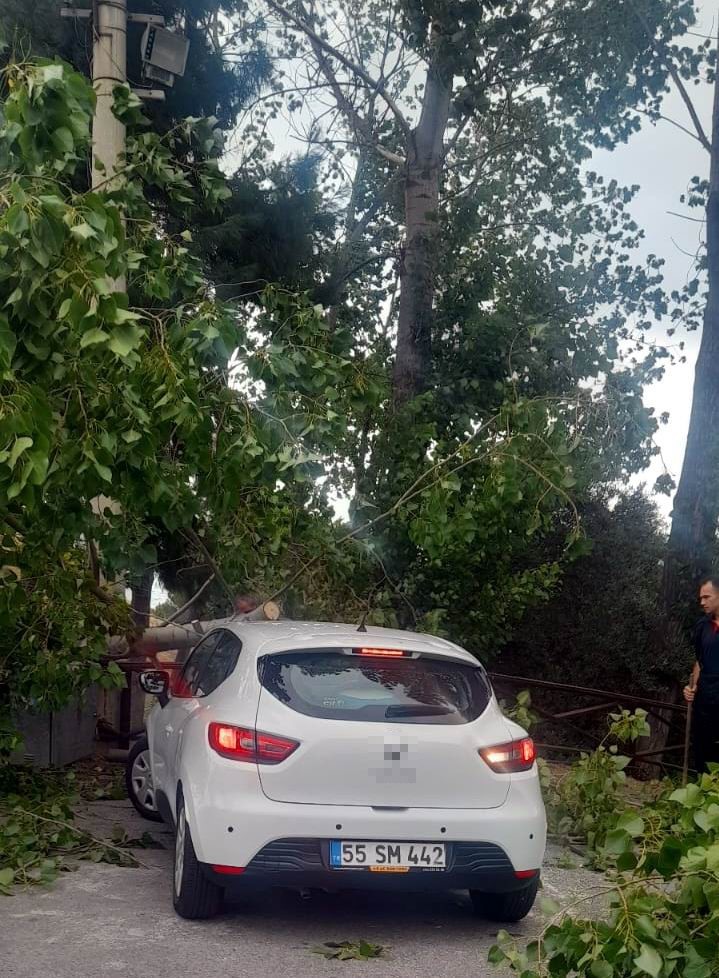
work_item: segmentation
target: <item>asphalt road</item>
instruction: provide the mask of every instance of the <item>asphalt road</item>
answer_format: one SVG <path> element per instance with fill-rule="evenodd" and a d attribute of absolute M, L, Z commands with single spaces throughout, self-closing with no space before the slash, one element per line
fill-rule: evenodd
<path fill-rule="evenodd" d="M 498 973 L 487 962 L 487 953 L 495 938 L 497 926 L 476 918 L 464 894 L 388 896 L 362 893 L 315 896 L 306 901 L 296 894 L 274 891 L 228 908 L 224 915 L 212 921 L 188 922 L 175 916 L 171 901 L 171 837 L 165 828 L 141 820 L 126 802 L 100 802 L 89 807 L 87 829 L 108 838 L 113 824 L 122 824 L 135 838 L 148 828 L 167 849 L 137 851 L 145 867 L 130 869 L 103 864 L 86 863 L 48 888 L 34 888 L 0 899 L 0 973 L 5 978 L 35 978 L 43 974 L 59 978 L 106 978 L 115 974 L 131 978 L 191 976 L 199 978 L 302 978 L 306 976 L 382 975 L 398 978 L 448 978 L 465 974 L 477 978 Z M 583 893 L 598 882 L 596 876 L 584 870 L 557 867 L 558 852 L 550 851 L 544 874 L 545 887 L 555 899 Z M 389 948 L 382 960 L 341 962 L 324 960 L 310 949 L 325 942 L 363 939 Z M 520 938 L 529 938 L 541 925 L 541 914 L 537 908 L 525 921 L 510 930 Z"/>

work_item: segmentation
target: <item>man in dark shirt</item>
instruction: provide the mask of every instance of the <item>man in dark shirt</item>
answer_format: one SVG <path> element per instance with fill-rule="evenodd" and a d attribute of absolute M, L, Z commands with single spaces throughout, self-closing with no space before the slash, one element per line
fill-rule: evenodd
<path fill-rule="evenodd" d="M 719 577 L 712 577 L 703 581 L 700 587 L 699 598 L 705 616 L 696 624 L 693 640 L 697 658 L 689 684 L 684 690 L 684 696 L 687 702 L 694 703 L 694 713 L 692 726 L 695 767 L 699 773 L 707 771 L 709 763 L 719 763 Z"/>

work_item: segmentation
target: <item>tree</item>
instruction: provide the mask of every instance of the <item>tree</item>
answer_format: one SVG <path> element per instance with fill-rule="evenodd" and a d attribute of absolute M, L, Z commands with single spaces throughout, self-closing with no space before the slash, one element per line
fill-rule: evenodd
<path fill-rule="evenodd" d="M 686 674 L 688 659 L 677 635 L 674 645 L 658 649 L 654 641 L 655 623 L 661 615 L 660 587 L 667 536 L 656 506 L 640 489 L 615 495 L 603 489 L 579 504 L 582 521 L 591 549 L 566 567 L 559 585 L 548 602 L 536 610 L 520 629 L 501 658 L 500 671 L 514 670 L 515 674 L 612 690 L 630 689 L 642 695 L 663 695 L 666 684 Z M 551 539 L 541 543 L 551 549 Z"/>
<path fill-rule="evenodd" d="M 102 665 L 109 634 L 131 633 L 127 606 L 90 573 L 85 549 L 89 545 L 106 580 L 121 579 L 156 561 L 154 538 L 158 525 L 167 533 L 184 532 L 188 545 L 204 562 L 215 563 L 209 549 L 215 521 L 232 535 L 236 556 L 254 567 L 276 556 L 275 541 L 303 499 L 301 486 L 306 477 L 302 443 L 228 384 L 228 362 L 243 324 L 237 312 L 217 301 L 200 263 L 188 250 L 190 231 L 170 235 L 157 226 L 150 200 L 155 191 L 168 195 L 176 206 L 202 199 L 205 208 L 217 207 L 229 193 L 216 163 L 221 144 L 210 122 L 189 119 L 164 137 L 146 131 L 137 99 L 125 88 L 117 89 L 115 110 L 129 126 L 127 156 L 118 185 L 78 190 L 75 176 L 86 171 L 94 96 L 88 82 L 61 62 L 12 63 L 4 72 L 0 149 L 0 534 L 2 541 L 0 604 L 0 686 L 4 716 L 22 708 L 51 709 L 93 681 L 115 683 L 120 672 Z M 113 292 L 112 281 L 124 275 L 129 295 Z M 233 590 L 218 566 L 217 575 L 230 600 Z M 275 492 L 279 478 L 289 491 L 279 500 Z"/>
<path fill-rule="evenodd" d="M 402 195 L 397 334 L 393 371 L 393 399 L 399 406 L 432 386 L 431 363 L 443 199 L 454 167 L 453 154 L 470 140 L 474 151 L 456 192 L 481 191 L 485 179 L 484 164 L 509 144 L 515 157 L 533 158 L 538 129 L 555 125 L 562 138 L 563 165 L 573 165 L 592 143 L 607 146 L 627 136 L 635 124 L 632 110 L 652 101 L 667 75 L 666 65 L 654 57 L 654 47 L 627 2 L 557 5 L 551 2 L 459 2 L 447 0 L 354 6 L 267 1 L 266 7 L 279 17 L 289 36 L 288 55 L 310 66 L 291 92 L 325 89 L 330 101 L 327 142 L 332 142 L 332 123 L 341 116 L 346 134 L 361 162 L 371 152 L 384 167 L 386 184 Z M 645 18 L 668 40 L 691 19 L 691 6 L 654 1 L 643 5 Z"/>
<path fill-rule="evenodd" d="M 63 63 L 46 61 L 9 66 L 0 129 L 0 310 L 0 527 L 3 562 L 0 566 L 0 674 L 4 717 L 20 709 L 56 708 L 91 682 L 114 683 L 119 670 L 103 663 L 109 634 L 132 633 L 126 603 L 90 575 L 85 547 L 92 543 L 105 578 L 112 580 L 155 561 L 156 526 L 185 534 L 189 546 L 231 597 L 239 581 L 274 586 L 293 602 L 308 591 L 309 604 L 343 617 L 366 609 L 376 561 L 367 548 L 372 530 L 440 488 L 475 455 L 471 438 L 462 450 L 434 460 L 413 486 L 364 526 L 346 530 L 334 526 L 315 483 L 317 448 L 326 456 L 347 437 L 347 422 L 327 398 L 328 383 L 359 410 L 375 407 L 379 390 L 366 363 L 343 348 L 347 332 L 329 329 L 321 311 L 306 299 L 276 288 L 265 292 L 261 317 L 250 323 L 220 301 L 187 246 L 189 231 L 173 236 L 158 228 L 149 199 L 154 188 L 173 195 L 176 204 L 204 195 L 208 207 L 228 194 L 217 165 L 218 139 L 207 121 L 190 120 L 165 137 L 145 132 L 138 100 L 124 87 L 117 88 L 115 110 L 129 127 L 127 158 L 119 181 L 91 191 L 74 188 L 74 175 L 87 167 L 94 96 L 88 82 Z M 485 465 L 491 481 L 507 477 L 503 460 L 508 447 L 524 456 L 533 475 L 522 480 L 529 506 L 548 507 L 547 483 L 560 485 L 568 469 L 562 458 L 563 433 L 559 430 L 536 452 L 533 441 L 511 431 L 481 446 L 475 460 Z M 246 389 L 228 384 L 228 360 L 236 347 Z M 271 334 L 271 343 L 244 353 L 256 329 Z M 133 303 L 110 285 L 125 276 Z M 524 408 L 516 408 L 514 426 L 532 422 Z M 1 750 L 15 743 L 4 729 Z M 188 141 L 190 153 L 173 142 Z M 507 426 L 498 418 L 497 435 Z"/>
<path fill-rule="evenodd" d="M 627 4 L 564 5 L 561 10 L 517 4 L 440 6 L 283 4 L 269 1 L 276 18 L 274 50 L 286 54 L 284 92 L 263 95 L 252 124 L 259 128 L 279 110 L 312 150 L 320 153 L 323 184 L 344 200 L 341 237 L 314 296 L 329 307 L 325 320 L 335 349 L 364 362 L 377 392 L 372 400 L 347 398 L 342 387 L 317 374 L 311 393 L 348 417 L 347 437 L 332 457 L 329 485 L 352 498 L 351 517 L 356 528 L 387 510 L 437 458 L 460 458 L 456 472 L 381 524 L 366 543 L 378 568 L 372 599 L 378 620 L 443 630 L 481 652 L 503 646 L 526 609 L 545 599 L 559 579 L 566 553 L 546 561 L 536 540 L 564 519 L 568 492 L 581 496 L 589 486 L 625 479 L 649 460 L 658 420 L 642 404 L 642 387 L 660 373 L 667 352 L 656 346 L 647 356 L 642 337 L 667 309 L 659 258 L 635 264 L 631 255 L 643 236 L 629 212 L 635 191 L 585 171 L 590 149 L 626 138 L 638 125 L 637 109 L 653 104 L 668 76 Z M 688 7 L 650 4 L 647 11 L 669 39 L 692 15 Z M 530 466 L 544 468 L 555 449 L 562 451 L 561 477 L 538 488 Z M 280 330 L 271 340 L 302 364 L 292 336 Z M 447 119 L 443 69 L 449 64 L 453 81 Z M 424 189 L 413 168 L 428 145 Z M 260 321 L 260 347 L 271 339 Z"/>
<path fill-rule="evenodd" d="M 189 209 L 187 200 L 177 201 L 174 194 L 157 184 L 145 187 L 158 222 L 171 234 L 190 231 L 186 247 L 200 258 L 220 297 L 254 303 L 267 282 L 277 282 L 291 288 L 309 288 L 319 252 L 317 242 L 332 231 L 333 217 L 319 212 L 320 201 L 314 187 L 313 172 L 291 161 L 266 166 L 267 145 L 254 155 L 253 165 L 235 173 L 227 185 L 231 192 L 220 207 L 208 207 L 204 199 L 196 198 Z M 150 101 L 143 106 L 155 132 L 166 135 L 182 125 L 186 115 L 214 117 L 216 133 L 230 132 L 242 107 L 269 82 L 271 67 L 258 35 L 258 25 L 234 22 L 230 31 L 227 19 L 232 15 L 241 16 L 242 4 L 220 0 L 212 3 L 165 0 L 151 5 L 151 12 L 164 15 L 167 25 L 191 38 L 186 71 L 160 102 Z M 31 6 L 11 0 L 0 12 L 0 36 L 8 39 L 7 55 L 61 56 L 87 77 L 91 70 L 92 28 L 90 19 L 61 18 L 59 5 L 53 0 L 32 0 Z M 195 560 L 197 547 L 189 549 L 184 531 L 170 531 L 160 522 L 155 524 L 152 545 L 163 554 L 172 551 L 177 570 L 189 568 Z M 129 575 L 136 624 L 146 622 L 150 607 L 156 560 L 141 564 Z M 140 43 L 143 26 L 129 23 L 128 76 L 137 85 L 141 80 Z M 191 145 L 176 139 L 170 144 L 181 167 L 190 161 Z M 206 595 L 216 603 L 223 600 L 223 590 L 217 581 Z M 149 12 L 142 0 L 130 0 L 129 11 Z M 73 176 L 77 186 L 86 186 L 87 175 L 77 170 Z M 190 582 L 194 575 L 186 573 L 180 581 Z M 131 302 L 142 301 L 139 296 L 130 296 Z M 157 295 L 156 303 L 170 297 Z"/>

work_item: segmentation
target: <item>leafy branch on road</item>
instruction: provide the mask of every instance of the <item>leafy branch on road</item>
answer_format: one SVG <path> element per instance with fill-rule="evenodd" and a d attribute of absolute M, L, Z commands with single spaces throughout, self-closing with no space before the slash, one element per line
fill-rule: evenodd
<path fill-rule="evenodd" d="M 346 941 L 340 942 L 327 942 L 312 949 L 312 953 L 320 955 L 329 960 L 370 960 L 382 957 L 389 947 L 379 944 L 375 944 L 362 940 L 357 942 Z"/>

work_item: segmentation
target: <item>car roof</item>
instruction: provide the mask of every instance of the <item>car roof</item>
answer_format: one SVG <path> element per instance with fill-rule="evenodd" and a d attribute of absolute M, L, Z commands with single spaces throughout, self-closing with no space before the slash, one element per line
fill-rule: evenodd
<path fill-rule="evenodd" d="M 472 654 L 451 642 L 429 634 L 371 626 L 360 632 L 356 624 L 284 620 L 272 621 L 250 621 L 238 619 L 229 621 L 222 626 L 236 634 L 242 640 L 244 648 L 254 650 L 258 655 L 309 648 L 340 647 L 361 647 L 397 648 L 459 658 L 476 665 L 478 661 Z"/>

